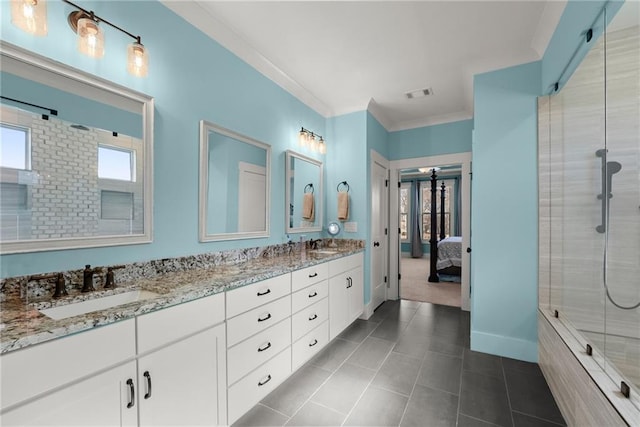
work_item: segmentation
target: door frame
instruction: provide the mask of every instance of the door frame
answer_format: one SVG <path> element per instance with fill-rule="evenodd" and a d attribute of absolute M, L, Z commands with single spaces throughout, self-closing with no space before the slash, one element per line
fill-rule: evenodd
<path fill-rule="evenodd" d="M 471 168 L 472 152 L 467 152 L 389 161 L 390 174 L 395 180 L 394 185 L 390 185 L 389 196 L 389 206 L 395 208 L 390 208 L 389 224 L 394 224 L 393 230 L 399 223 L 399 189 L 396 183 L 400 181 L 400 171 L 404 169 L 423 167 L 432 167 L 450 164 L 460 164 L 462 168 L 461 190 L 462 208 L 462 261 L 461 306 L 462 310 L 470 311 L 471 265 L 470 253 L 465 250 L 470 247 L 471 227 Z M 400 245 L 399 232 L 390 232 L 389 237 L 389 282 L 388 299 L 399 299 Z"/>
<path fill-rule="evenodd" d="M 374 178 L 374 169 L 375 163 L 386 169 L 385 179 L 388 184 L 384 188 L 387 204 L 387 208 L 382 217 L 382 225 L 388 230 L 390 230 L 389 223 L 390 225 L 389 204 L 390 196 L 389 192 L 390 184 L 390 161 L 373 149 L 370 149 L 370 183 L 369 187 L 370 191 L 369 197 L 370 221 L 370 240 L 369 244 L 373 245 L 372 238 L 374 234 L 374 225 L 372 220 L 373 202 L 372 191 L 373 187 L 372 183 Z M 383 273 L 387 278 L 385 293 L 385 297 L 383 302 L 389 299 L 390 282 L 389 261 L 389 246 L 390 242 L 389 238 L 391 233 L 388 232 L 384 237 L 384 252 L 382 257 L 384 264 Z M 376 307 L 372 307 L 374 286 L 373 280 L 374 274 L 373 249 L 369 253 L 370 300 L 366 311 L 373 311 Z"/>

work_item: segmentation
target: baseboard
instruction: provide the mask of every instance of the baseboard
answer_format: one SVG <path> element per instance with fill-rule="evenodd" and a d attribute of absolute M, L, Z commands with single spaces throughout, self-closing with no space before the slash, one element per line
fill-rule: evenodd
<path fill-rule="evenodd" d="M 374 307 L 372 307 L 372 301 L 371 301 L 367 304 L 365 304 L 362 315 L 358 318 L 365 320 L 367 320 L 372 316 L 374 309 Z"/>
<path fill-rule="evenodd" d="M 538 343 L 504 336 L 475 331 L 471 331 L 471 350 L 507 357 L 514 359 L 537 363 L 538 357 Z"/>

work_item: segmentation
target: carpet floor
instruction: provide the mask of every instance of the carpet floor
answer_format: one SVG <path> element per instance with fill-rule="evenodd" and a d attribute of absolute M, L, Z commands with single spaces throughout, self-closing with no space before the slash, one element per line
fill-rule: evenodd
<path fill-rule="evenodd" d="M 405 299 L 457 307 L 461 307 L 461 284 L 456 282 L 446 282 L 432 283 L 428 282 L 429 272 L 429 258 L 417 258 L 401 257 L 400 272 L 402 278 L 400 282 L 400 298 Z"/>

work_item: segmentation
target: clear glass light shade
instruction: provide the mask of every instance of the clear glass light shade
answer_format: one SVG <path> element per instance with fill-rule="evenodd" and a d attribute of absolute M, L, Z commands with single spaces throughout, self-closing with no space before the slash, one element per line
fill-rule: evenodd
<path fill-rule="evenodd" d="M 147 49 L 140 43 L 134 42 L 128 46 L 128 50 L 127 69 L 130 74 L 137 77 L 146 77 L 148 74 L 148 65 L 149 57 Z"/>
<path fill-rule="evenodd" d="M 320 137 L 318 144 L 318 150 L 320 154 L 326 154 L 326 144 L 322 137 Z"/>
<path fill-rule="evenodd" d="M 102 58 L 104 55 L 104 31 L 99 27 L 98 23 L 89 18 L 80 18 L 77 23 L 78 45 L 78 50 L 82 53 L 91 57 L 98 58 Z"/>
<path fill-rule="evenodd" d="M 15 26 L 28 33 L 39 36 L 45 36 L 47 33 L 47 11 L 46 0 L 11 0 L 12 12 L 12 22 Z"/>
<path fill-rule="evenodd" d="M 316 152 L 318 149 L 318 142 L 317 140 L 313 134 L 311 134 L 309 138 L 309 148 L 310 148 L 312 152 Z"/>
<path fill-rule="evenodd" d="M 303 130 L 302 129 L 299 133 L 299 139 L 298 139 L 300 148 L 301 147 L 306 147 L 308 143 L 308 138 L 309 136 L 307 132 Z"/>

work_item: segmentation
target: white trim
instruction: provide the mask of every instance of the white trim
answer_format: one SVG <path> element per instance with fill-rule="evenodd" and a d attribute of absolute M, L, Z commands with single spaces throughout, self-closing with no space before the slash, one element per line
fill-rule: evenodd
<path fill-rule="evenodd" d="M 401 121 L 390 126 L 387 130 L 391 132 L 406 130 L 455 122 L 473 119 L 473 114 L 466 111 L 457 112 L 451 113 L 411 120 Z"/>
<path fill-rule="evenodd" d="M 370 196 L 372 195 L 371 191 L 374 171 L 374 166 L 376 163 L 386 169 L 386 180 L 389 180 L 389 164 L 390 164 L 389 160 L 384 157 L 373 149 L 370 149 L 370 159 L 369 186 Z M 387 276 L 388 280 L 384 300 L 388 300 L 389 296 L 391 283 L 389 269 L 389 245 L 390 241 L 389 236 L 392 233 L 388 233 L 385 237 L 386 241 L 383 244 L 384 250 L 383 259 L 385 264 L 383 274 Z M 368 251 L 369 260 L 370 294 L 370 299 L 369 304 L 371 304 L 373 300 L 373 284 L 372 280 L 374 267 L 372 251 Z M 387 212 L 384 214 L 383 223 L 387 230 L 390 230 L 389 223 L 389 187 L 387 187 Z M 370 235 L 373 236 L 374 232 L 373 221 L 370 221 Z M 369 219 L 371 219 L 371 212 L 373 209 L 373 197 L 371 197 L 371 203 L 369 207 L 370 211 Z M 374 310 L 376 307 L 372 307 Z"/>
<path fill-rule="evenodd" d="M 199 205 L 198 209 L 199 215 L 199 242 L 206 242 L 226 240 L 234 240 L 266 237 L 270 236 L 270 214 L 271 150 L 271 146 L 260 141 L 251 138 L 201 119 L 199 128 L 200 132 L 199 185 Z M 253 145 L 266 151 L 266 186 L 265 209 L 265 222 L 266 226 L 264 231 L 248 232 L 239 232 L 207 234 L 207 229 L 208 183 L 209 158 L 208 137 L 209 131 L 213 131 L 231 138 L 248 144 Z"/>
<path fill-rule="evenodd" d="M 461 308 L 466 311 L 470 311 L 470 299 L 469 295 L 470 285 L 470 256 L 464 248 L 470 247 L 470 200 L 470 190 L 471 157 L 471 152 L 460 153 L 416 158 L 396 160 L 390 162 L 390 174 L 400 183 L 400 171 L 404 169 L 422 167 L 433 167 L 448 164 L 462 164 L 461 188 L 462 207 L 461 211 L 462 219 L 462 263 Z M 389 263 L 390 269 L 389 274 L 390 280 L 389 299 L 397 299 L 399 295 L 399 283 L 398 279 L 400 248 L 399 234 L 390 232 L 389 259 L 394 261 Z M 399 207 L 399 193 L 397 185 L 390 185 L 389 205 Z M 398 224 L 399 218 L 399 209 L 392 209 L 388 224 Z"/>
<path fill-rule="evenodd" d="M 0 53 L 3 58 L 1 62 L 3 71 L 9 62 L 12 66 L 20 65 L 32 75 L 42 69 L 46 74 L 48 79 L 65 82 L 64 89 L 72 93 L 77 93 L 77 88 L 72 87 L 74 82 L 82 86 L 82 96 L 86 96 L 85 89 L 94 94 L 100 94 L 100 100 L 127 110 L 133 106 L 137 105 L 135 112 L 140 112 L 143 123 L 144 159 L 144 185 L 143 189 L 144 211 L 143 233 L 135 235 L 101 236 L 2 242 L 0 246 L 0 254 L 36 252 L 54 250 L 115 246 L 150 243 L 153 239 L 153 150 L 154 104 L 153 98 L 125 87 L 76 69 L 0 40 Z"/>
<path fill-rule="evenodd" d="M 370 302 L 364 305 L 364 307 L 363 312 L 359 318 L 360 319 L 367 320 L 372 316 L 374 312 L 374 308 L 372 306 L 372 301 L 368 301 Z"/>

